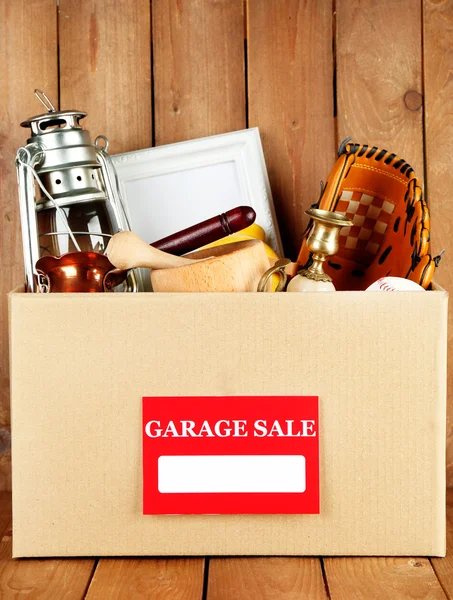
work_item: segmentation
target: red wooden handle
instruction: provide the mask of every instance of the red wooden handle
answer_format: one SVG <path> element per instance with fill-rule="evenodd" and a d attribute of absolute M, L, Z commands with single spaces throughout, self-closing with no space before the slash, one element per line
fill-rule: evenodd
<path fill-rule="evenodd" d="M 254 223 L 256 218 L 256 214 L 253 208 L 246 206 L 240 206 L 183 230 L 150 244 L 154 247 L 166 252 L 179 256 L 197 249 L 205 245 L 242 230 Z"/>

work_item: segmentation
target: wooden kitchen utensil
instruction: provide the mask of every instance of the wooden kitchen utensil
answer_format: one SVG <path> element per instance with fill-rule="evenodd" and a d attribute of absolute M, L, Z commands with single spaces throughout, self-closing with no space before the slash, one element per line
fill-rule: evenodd
<path fill-rule="evenodd" d="M 157 249 L 149 245 L 133 232 L 123 231 L 114 235 L 110 240 L 106 250 L 106 254 L 111 263 L 118 269 L 126 270 L 141 267 L 153 269 L 164 269 L 172 267 L 179 267 L 192 264 L 196 260 L 172 255 Z M 212 251 L 209 255 L 213 255 Z"/>
<path fill-rule="evenodd" d="M 260 278 L 270 265 L 263 242 L 259 240 L 249 240 L 203 249 L 190 254 L 191 258 L 198 260 L 192 264 L 166 269 L 151 270 L 151 280 L 154 292 L 255 292 Z"/>

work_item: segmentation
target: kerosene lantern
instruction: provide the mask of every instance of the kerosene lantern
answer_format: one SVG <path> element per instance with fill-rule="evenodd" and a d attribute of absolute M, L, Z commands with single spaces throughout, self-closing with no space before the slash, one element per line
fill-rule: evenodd
<path fill-rule="evenodd" d="M 16 165 L 18 174 L 19 196 L 26 282 L 26 290 L 34 292 L 45 291 L 36 268 L 36 262 L 43 256 L 59 256 L 72 252 L 94 252 L 103 254 L 111 236 L 120 230 L 130 230 L 128 219 L 117 184 L 116 174 L 108 153 L 108 139 L 104 136 L 98 136 L 92 145 L 89 131 L 83 129 L 80 122 L 87 114 L 77 110 L 57 111 L 44 92 L 35 89 L 35 94 L 48 111 L 24 121 L 20 126 L 31 128 L 31 135 L 26 146 L 18 149 L 16 156 Z M 133 282 L 129 281 L 129 289 L 134 288 Z"/>

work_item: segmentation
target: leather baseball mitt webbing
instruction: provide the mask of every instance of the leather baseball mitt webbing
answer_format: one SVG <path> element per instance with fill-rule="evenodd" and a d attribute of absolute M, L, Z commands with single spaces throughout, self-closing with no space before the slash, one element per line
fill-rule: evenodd
<path fill-rule="evenodd" d="M 348 142 L 340 145 L 339 156 L 322 190 L 320 200 L 315 206 L 321 209 L 342 213 L 353 221 L 353 226 L 342 229 L 340 233 L 340 247 L 338 253 L 326 261 L 323 268 L 330 275 L 337 290 L 364 290 L 380 277 L 389 276 L 403 277 L 419 283 L 425 289 L 429 286 L 440 257 L 432 258 L 429 253 L 430 223 L 428 207 L 423 198 L 421 185 L 413 170 L 407 162 L 386 150 Z M 310 254 L 305 243 L 311 227 L 310 222 L 305 232 L 297 263 L 305 268 L 310 262 Z"/>

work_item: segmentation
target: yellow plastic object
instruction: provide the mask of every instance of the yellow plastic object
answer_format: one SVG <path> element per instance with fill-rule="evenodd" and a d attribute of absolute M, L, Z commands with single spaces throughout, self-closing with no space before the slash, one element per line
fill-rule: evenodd
<path fill-rule="evenodd" d="M 249 240 L 254 239 L 261 239 L 248 235 L 243 235 L 241 231 L 240 233 L 236 233 L 211 243 L 202 248 L 208 248 L 236 242 Z M 264 242 L 265 249 L 268 257 L 272 259 L 278 259 L 279 257 L 271 247 Z"/>
<path fill-rule="evenodd" d="M 265 242 L 266 238 L 264 230 L 260 226 L 255 223 L 237 233 L 239 234 L 249 236 L 262 241 Z"/>

